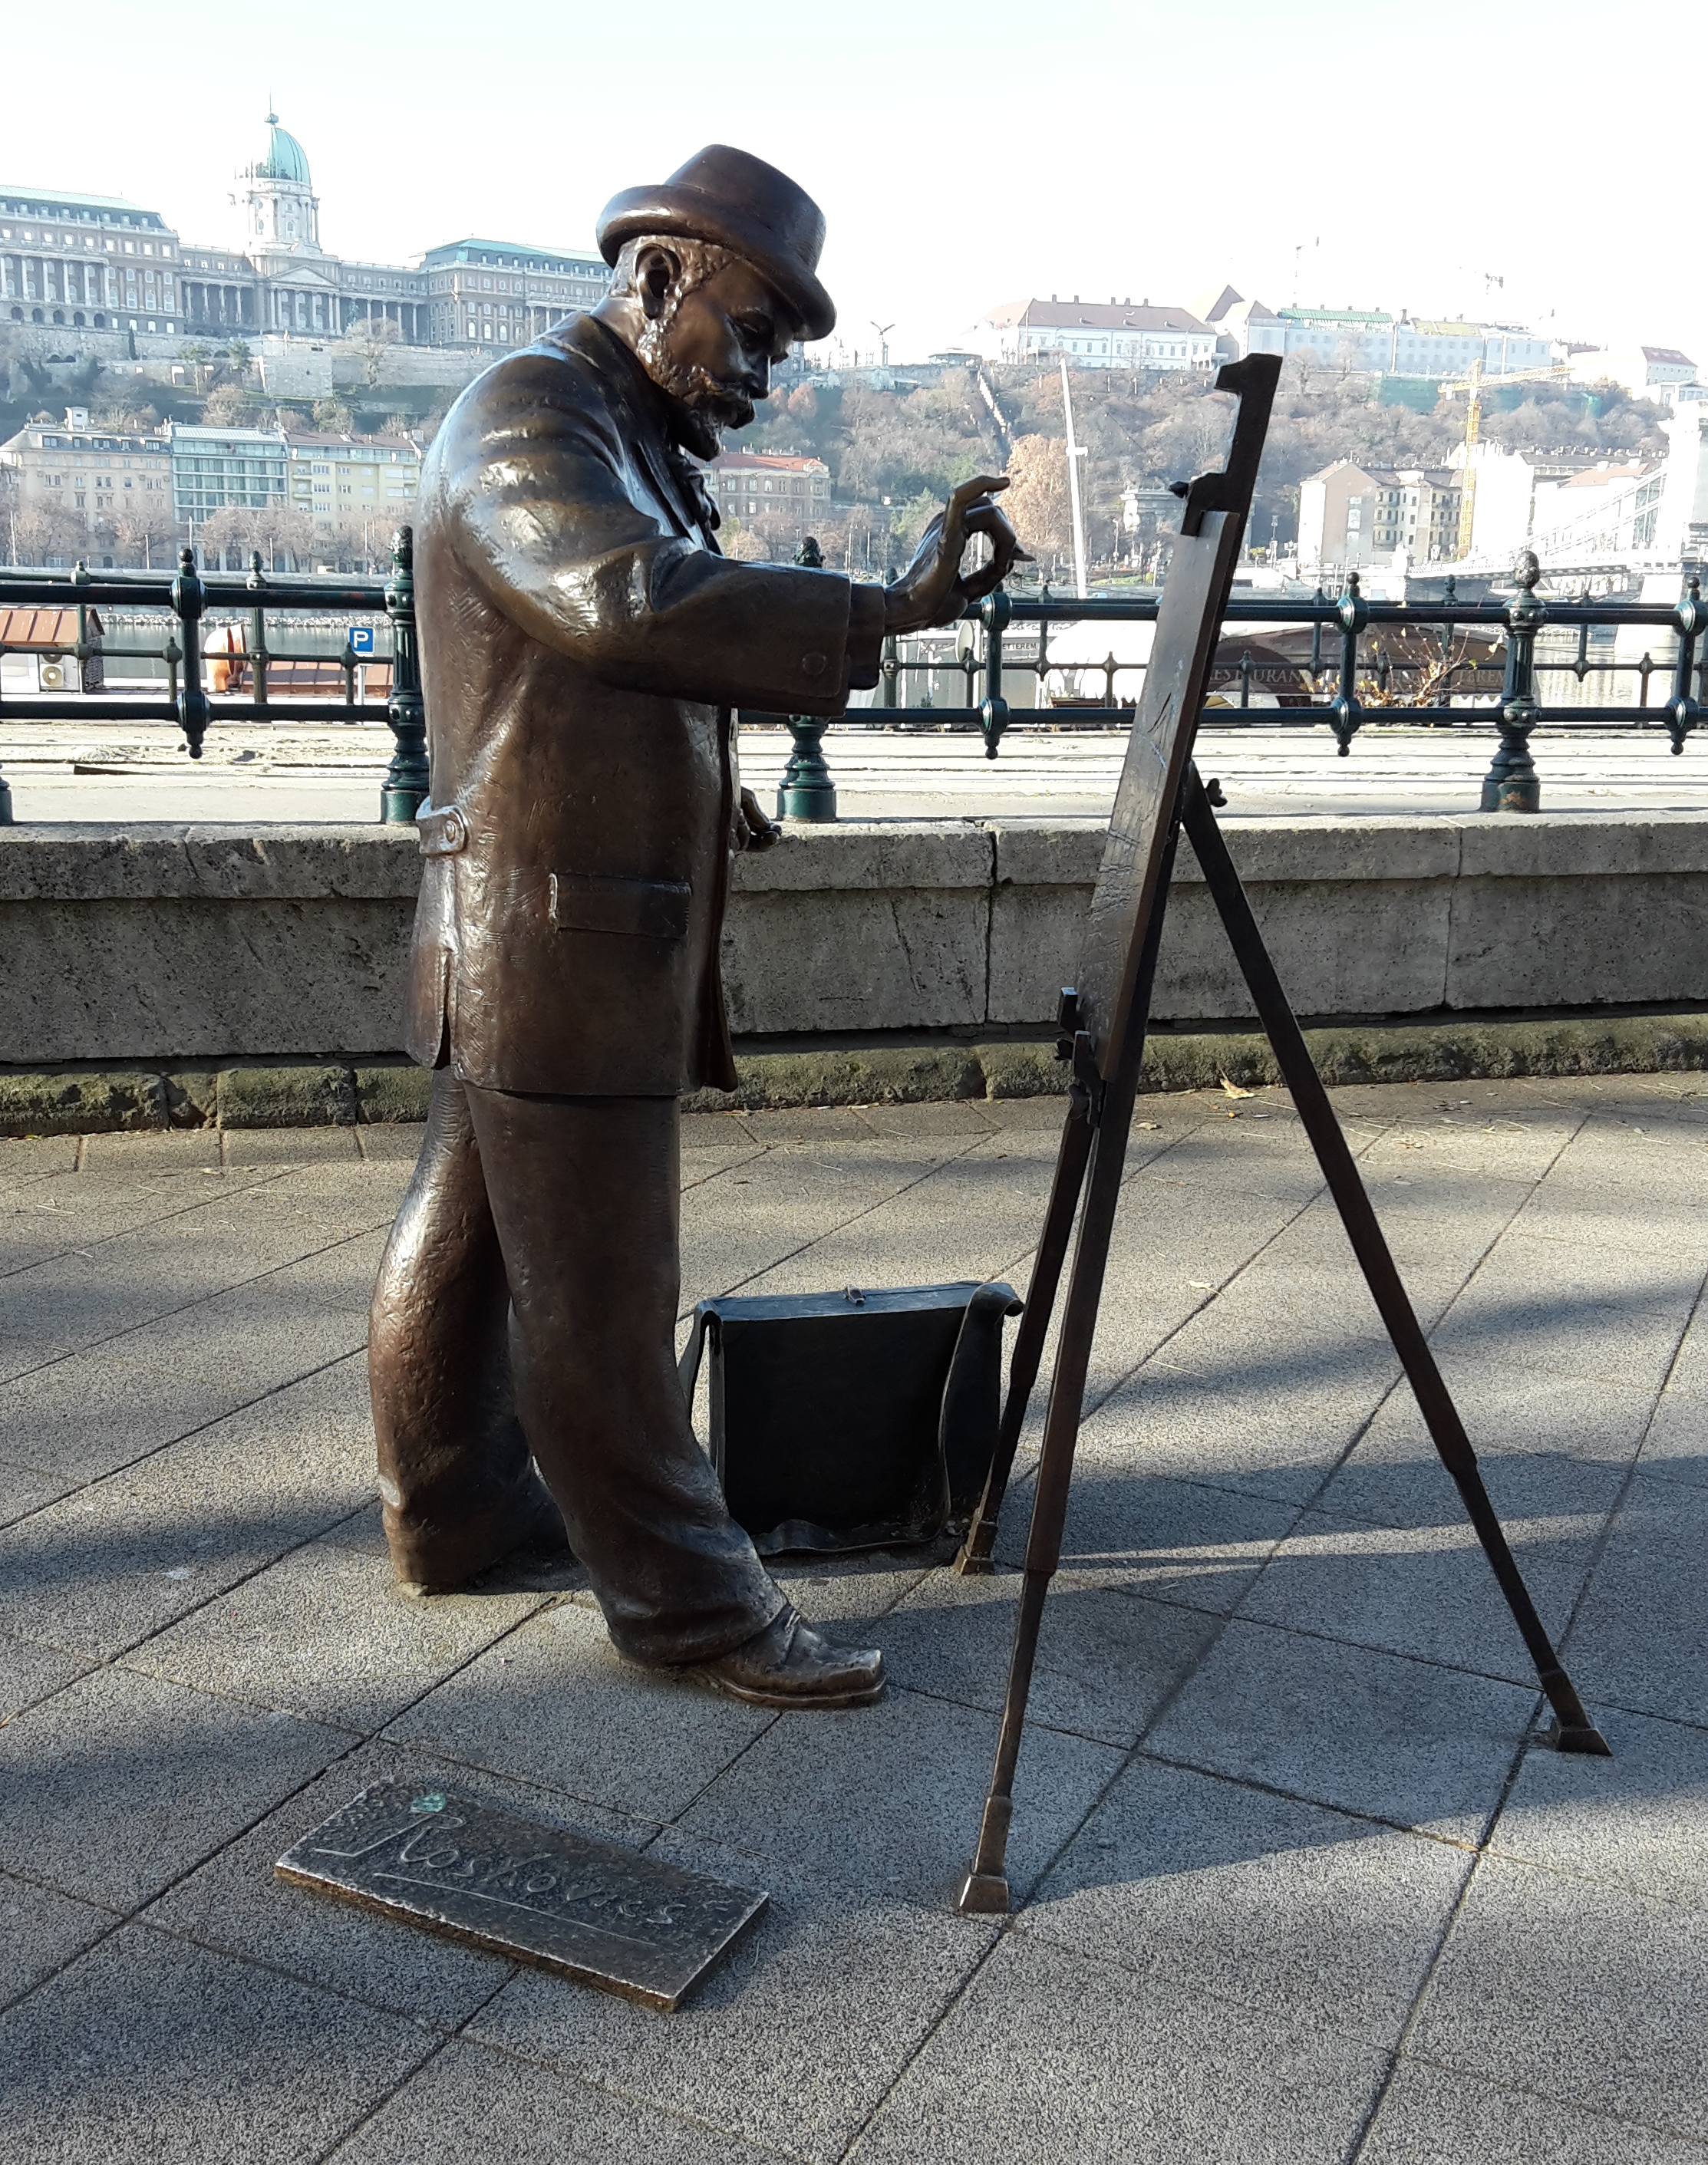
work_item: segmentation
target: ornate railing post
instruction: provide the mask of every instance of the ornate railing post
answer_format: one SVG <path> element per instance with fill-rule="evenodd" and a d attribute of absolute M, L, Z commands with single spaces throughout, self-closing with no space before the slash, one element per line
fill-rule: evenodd
<path fill-rule="evenodd" d="M 414 610 L 412 528 L 404 525 L 393 535 L 391 552 L 393 571 L 385 589 L 385 603 L 392 629 L 393 675 L 387 719 L 395 740 L 394 753 L 382 786 L 381 818 L 384 824 L 411 824 L 429 794 L 429 766 Z"/>
<path fill-rule="evenodd" d="M 203 681 L 201 623 L 206 593 L 196 569 L 192 548 L 187 545 L 180 550 L 179 569 L 171 587 L 170 603 L 182 633 L 182 677 L 177 682 L 177 701 L 178 717 L 192 759 L 199 760 L 211 710 Z"/>
<path fill-rule="evenodd" d="M 892 635 L 885 637 L 882 646 L 880 663 L 880 698 L 882 707 L 893 710 L 899 704 L 897 680 L 901 668 L 896 638 Z"/>
<path fill-rule="evenodd" d="M 834 822 L 837 817 L 836 790 L 820 748 L 829 719 L 791 714 L 785 718 L 793 741 L 793 751 L 777 791 L 777 816 L 807 822 Z"/>
<path fill-rule="evenodd" d="M 1341 650 L 1337 695 L 1328 708 L 1328 719 L 1337 740 L 1339 757 L 1348 756 L 1351 740 L 1363 721 L 1363 709 L 1357 697 L 1356 677 L 1358 640 L 1368 619 L 1368 606 L 1362 598 L 1358 572 L 1348 570 L 1337 610 L 1341 628 Z"/>
<path fill-rule="evenodd" d="M 1667 725 L 1671 739 L 1671 751 L 1674 756 L 1682 754 L 1685 739 L 1701 719 L 1701 708 L 1691 688 L 1696 667 L 1695 651 L 1697 639 L 1708 620 L 1702 606 L 1700 575 L 1693 572 L 1690 576 L 1686 594 L 1677 610 L 1679 640 L 1672 696 L 1667 712 Z"/>
<path fill-rule="evenodd" d="M 820 746 L 830 718 L 793 715 L 784 717 L 793 740 L 793 751 L 777 792 L 777 816 L 807 822 L 833 823 L 837 816 L 836 792 Z M 798 566 L 814 570 L 823 569 L 823 555 L 816 539 L 808 536 L 799 545 L 793 560 Z"/>
<path fill-rule="evenodd" d="M 87 691 L 87 666 L 91 655 L 88 632 L 88 612 L 87 603 L 80 599 L 77 605 L 77 639 L 75 651 L 78 673 L 77 689 L 80 693 Z M 86 560 L 77 559 L 71 576 L 74 585 L 87 585 L 89 576 Z"/>
<path fill-rule="evenodd" d="M 269 658 L 266 647 L 265 606 L 258 600 L 250 612 L 248 633 L 254 700 L 256 706 L 265 708 L 268 704 L 267 666 Z M 246 584 L 250 589 L 260 593 L 266 585 L 259 550 L 250 553 Z"/>
<path fill-rule="evenodd" d="M 1481 810 L 1537 814 L 1540 809 L 1540 787 L 1527 741 L 1538 714 L 1535 696 L 1534 648 L 1536 635 L 1546 616 L 1545 606 L 1537 600 L 1534 591 L 1541 575 L 1538 557 L 1528 550 L 1521 553 L 1514 572 L 1519 590 L 1505 613 L 1508 647 L 1500 721 L 1500 741 L 1481 792 Z"/>
<path fill-rule="evenodd" d="M 986 696 L 980 708 L 980 723 L 985 742 L 985 756 L 992 761 L 997 757 L 1000 738 L 1008 726 L 1009 708 L 1003 693 L 1003 634 L 1012 615 L 1012 606 L 1004 590 L 999 587 L 979 603 L 979 612 L 986 632 Z"/>

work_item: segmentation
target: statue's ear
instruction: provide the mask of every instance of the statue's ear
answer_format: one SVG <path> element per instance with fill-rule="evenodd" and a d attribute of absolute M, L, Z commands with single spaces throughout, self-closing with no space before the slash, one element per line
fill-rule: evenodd
<path fill-rule="evenodd" d="M 636 288 L 644 310 L 648 318 L 656 320 L 662 313 L 667 297 L 680 273 L 680 261 L 671 250 L 661 245 L 651 245 L 641 251 L 635 266 Z"/>

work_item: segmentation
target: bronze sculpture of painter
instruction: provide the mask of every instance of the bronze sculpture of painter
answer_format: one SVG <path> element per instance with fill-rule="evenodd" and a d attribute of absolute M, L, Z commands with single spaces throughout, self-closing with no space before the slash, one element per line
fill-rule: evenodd
<path fill-rule="evenodd" d="M 885 635 L 948 622 L 1007 574 L 1018 547 L 987 477 L 958 487 L 894 585 L 864 586 L 820 568 L 738 564 L 722 557 L 696 461 L 715 455 L 720 429 L 746 425 L 792 341 L 827 334 L 835 310 L 816 274 L 824 220 L 799 187 L 757 158 L 712 145 L 661 186 L 627 191 L 606 207 L 598 237 L 614 277 L 605 302 L 490 367 L 458 399 L 433 444 L 423 475 L 415 561 L 433 792 L 419 819 L 424 864 L 409 977 L 409 1049 L 436 1072 L 423 1151 L 378 1275 L 369 1360 L 386 1530 L 399 1578 L 425 1592 L 461 1584 L 526 1543 L 569 1540 L 625 1655 L 764 1705 L 857 1705 L 882 1694 L 881 1657 L 831 1646 L 798 1617 L 729 1514 L 677 1383 L 678 1093 L 735 1081 L 717 962 L 730 851 L 776 838 L 735 772 L 732 708 L 835 715 L 852 688 L 874 685 Z M 962 551 L 975 534 L 988 538 L 988 561 L 963 576 Z"/>

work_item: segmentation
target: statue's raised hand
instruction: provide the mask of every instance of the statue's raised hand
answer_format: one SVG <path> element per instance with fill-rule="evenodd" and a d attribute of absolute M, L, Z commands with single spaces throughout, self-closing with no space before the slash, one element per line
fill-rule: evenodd
<path fill-rule="evenodd" d="M 959 485 L 951 493 L 945 508 L 926 526 L 907 571 L 885 589 L 885 634 L 902 633 L 951 623 L 959 617 L 967 604 L 982 598 L 1005 578 L 1015 561 L 1029 561 L 1010 521 L 994 498 L 1009 486 L 1007 477 L 978 476 Z M 989 560 L 973 572 L 963 575 L 961 564 L 967 544 L 975 535 L 984 535 L 992 545 Z"/>

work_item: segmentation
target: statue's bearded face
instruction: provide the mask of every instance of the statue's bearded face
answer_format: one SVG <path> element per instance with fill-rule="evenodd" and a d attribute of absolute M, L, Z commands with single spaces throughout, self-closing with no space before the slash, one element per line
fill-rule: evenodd
<path fill-rule="evenodd" d="M 635 350 L 651 380 L 682 408 L 690 447 L 706 457 L 715 454 L 719 429 L 744 428 L 754 419 L 756 403 L 768 397 L 771 366 L 783 357 L 799 329 L 788 307 L 751 266 L 729 250 L 708 243 L 672 240 L 635 243 L 630 277 L 645 315 Z"/>

